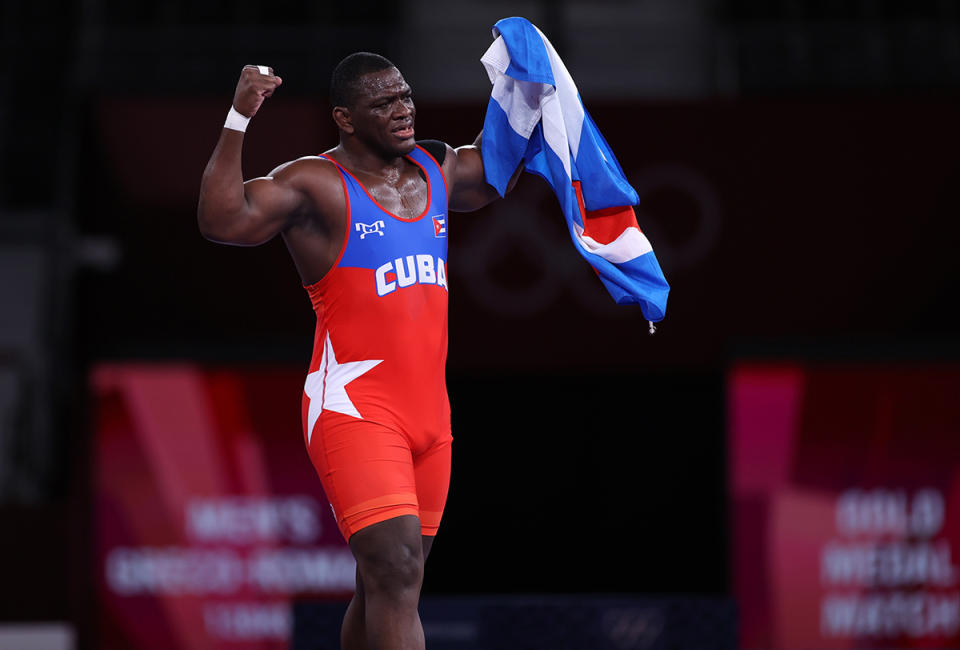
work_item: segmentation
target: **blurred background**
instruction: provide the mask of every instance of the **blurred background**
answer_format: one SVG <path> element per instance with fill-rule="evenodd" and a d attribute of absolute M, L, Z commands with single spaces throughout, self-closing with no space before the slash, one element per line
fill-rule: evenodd
<path fill-rule="evenodd" d="M 337 144 L 325 93 L 333 66 L 351 51 L 373 50 L 395 61 L 415 91 L 418 137 L 471 143 L 482 125 L 490 87 L 480 60 L 498 18 L 523 15 L 543 30 L 564 59 L 588 108 L 641 198 L 636 212 L 672 288 L 666 318 L 652 337 L 638 308 L 617 307 L 571 245 L 554 195 L 541 179 L 525 174 L 509 199 L 449 220 L 450 342 L 448 375 L 455 441 L 451 494 L 424 585 L 429 647 L 742 648 L 960 647 L 960 596 L 950 543 L 960 543 L 960 317 L 954 303 L 960 289 L 960 6 L 952 0 L 606 0 L 393 2 L 6 0 L 0 6 L 0 570 L 0 647 L 99 648 L 336 647 L 333 636 L 308 646 L 302 621 L 341 612 L 352 571 L 301 443 L 299 404 L 316 319 L 281 240 L 247 249 L 214 245 L 198 235 L 195 218 L 199 184 L 244 64 L 270 64 L 285 81 L 248 127 L 243 158 L 246 178 Z M 249 578 L 266 547 L 288 553 L 269 566 L 278 582 Z M 516 635 L 514 642 L 491 642 L 490 627 Z M 542 627 L 579 631 L 549 641 Z"/>

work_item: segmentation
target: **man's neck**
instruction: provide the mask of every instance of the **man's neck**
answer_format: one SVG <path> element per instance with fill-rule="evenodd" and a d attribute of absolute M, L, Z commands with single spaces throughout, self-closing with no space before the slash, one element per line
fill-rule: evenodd
<path fill-rule="evenodd" d="M 334 153 L 339 150 L 341 162 L 353 172 L 359 171 L 368 175 L 386 179 L 394 177 L 408 167 L 405 155 L 386 156 L 358 143 L 348 140 L 341 140 L 340 145 Z"/>

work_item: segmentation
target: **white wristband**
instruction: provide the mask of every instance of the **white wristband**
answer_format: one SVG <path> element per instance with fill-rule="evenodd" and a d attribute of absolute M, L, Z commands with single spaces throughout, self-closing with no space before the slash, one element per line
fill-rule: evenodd
<path fill-rule="evenodd" d="M 231 105 L 231 107 L 224 124 L 224 128 L 244 132 L 251 118 L 245 116 L 240 113 Z"/>

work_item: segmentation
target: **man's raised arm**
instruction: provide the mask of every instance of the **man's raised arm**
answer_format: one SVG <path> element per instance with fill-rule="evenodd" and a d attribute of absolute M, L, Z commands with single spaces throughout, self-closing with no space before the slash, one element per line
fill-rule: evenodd
<path fill-rule="evenodd" d="M 302 210 L 306 197 L 291 181 L 291 174 L 282 174 L 282 166 L 268 176 L 244 183 L 241 166 L 241 152 L 246 123 L 254 116 L 261 105 L 283 81 L 273 74 L 273 70 L 264 66 L 245 66 L 239 79 L 231 109 L 219 140 L 203 174 L 198 207 L 198 226 L 203 236 L 213 241 L 237 245 L 255 245 L 265 242 L 282 230 L 292 216 Z"/>
<path fill-rule="evenodd" d="M 462 146 L 453 151 L 453 162 L 455 166 L 449 172 L 452 178 L 452 188 L 449 203 L 450 210 L 460 212 L 467 212 L 480 209 L 500 197 L 497 190 L 486 182 L 481 151 L 482 141 L 482 130 L 472 145 Z M 522 162 L 509 181 L 506 192 L 511 192 L 523 168 Z"/>

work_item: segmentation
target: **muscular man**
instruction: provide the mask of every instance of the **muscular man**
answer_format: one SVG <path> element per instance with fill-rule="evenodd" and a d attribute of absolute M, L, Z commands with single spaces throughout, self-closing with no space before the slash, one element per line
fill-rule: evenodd
<path fill-rule="evenodd" d="M 199 231 L 209 240 L 232 245 L 259 245 L 281 234 L 317 314 L 314 350 L 303 394 L 304 441 L 340 527 L 357 561 L 356 591 L 344 618 L 341 640 L 343 649 L 409 649 L 425 647 L 417 609 L 425 562 L 440 521 L 449 483 L 451 450 L 450 417 L 444 375 L 447 346 L 447 210 L 472 211 L 499 197 L 486 182 L 478 143 L 454 149 L 438 141 L 415 141 L 415 110 L 410 88 L 397 68 L 382 56 L 359 52 L 344 59 L 333 72 L 330 94 L 340 144 L 319 156 L 308 156 L 279 166 L 265 177 L 242 181 L 241 149 L 246 123 L 282 82 L 271 68 L 247 65 L 241 73 L 229 117 L 203 176 L 198 211 Z"/>

